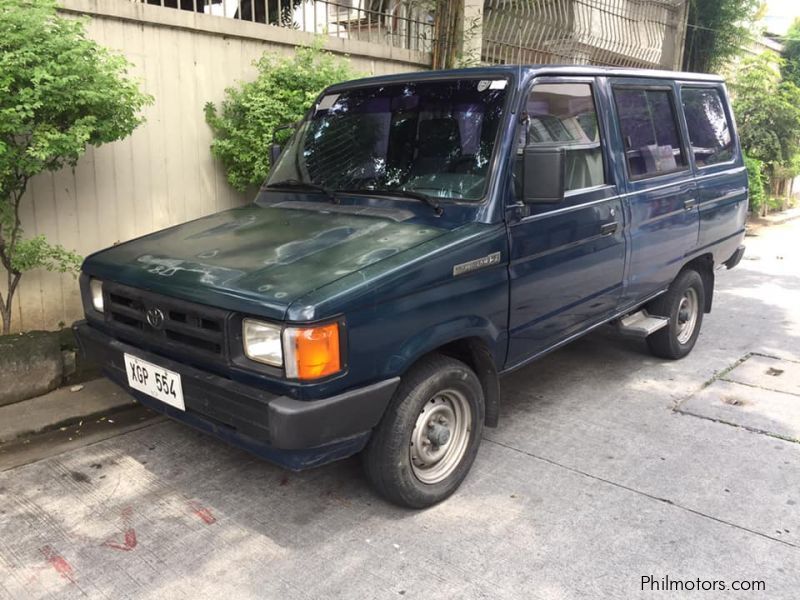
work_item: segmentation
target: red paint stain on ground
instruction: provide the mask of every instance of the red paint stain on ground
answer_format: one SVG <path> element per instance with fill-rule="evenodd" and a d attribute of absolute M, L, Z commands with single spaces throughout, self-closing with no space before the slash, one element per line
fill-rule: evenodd
<path fill-rule="evenodd" d="M 202 520 L 205 524 L 210 525 L 216 522 L 217 520 L 210 510 L 196 502 L 191 502 L 190 505 L 195 515 Z"/>
<path fill-rule="evenodd" d="M 110 540 L 103 543 L 103 546 L 123 551 L 132 551 L 137 545 L 137 539 L 135 529 L 129 528 L 124 533 L 124 542 L 120 543 Z"/>
<path fill-rule="evenodd" d="M 122 551 L 132 551 L 137 545 L 137 538 L 136 533 L 131 525 L 131 521 L 133 512 L 131 507 L 126 507 L 121 513 L 121 517 L 124 529 L 124 541 L 121 543 L 111 540 L 104 542 L 102 546 Z"/>
<path fill-rule="evenodd" d="M 73 583 L 75 583 L 72 566 L 56 551 L 50 546 L 50 545 L 46 545 L 39 549 L 44 558 L 57 573 L 63 578 Z"/>

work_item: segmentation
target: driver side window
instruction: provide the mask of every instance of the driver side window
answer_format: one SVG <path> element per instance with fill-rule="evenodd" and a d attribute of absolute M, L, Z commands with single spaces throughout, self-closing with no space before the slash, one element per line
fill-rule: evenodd
<path fill-rule="evenodd" d="M 595 187 L 606 183 L 598 122 L 591 84 L 586 83 L 543 83 L 535 86 L 527 98 L 516 147 L 515 182 L 521 182 L 520 173 L 523 151 L 526 145 L 543 145 L 563 147 L 566 151 L 565 191 Z M 521 190 L 515 189 L 517 197 L 521 198 Z"/>

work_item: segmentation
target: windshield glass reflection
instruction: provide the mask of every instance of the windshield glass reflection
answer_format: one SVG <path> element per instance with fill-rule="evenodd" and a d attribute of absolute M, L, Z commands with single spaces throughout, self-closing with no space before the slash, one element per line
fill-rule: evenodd
<path fill-rule="evenodd" d="M 304 121 L 283 152 L 267 183 L 273 186 L 287 181 L 302 182 L 334 191 L 398 191 L 415 192 L 438 198 L 477 200 L 484 196 L 489 165 L 497 137 L 506 91 L 506 79 L 464 79 L 449 81 L 413 82 L 354 89 L 324 96 L 317 105 L 311 118 Z"/>

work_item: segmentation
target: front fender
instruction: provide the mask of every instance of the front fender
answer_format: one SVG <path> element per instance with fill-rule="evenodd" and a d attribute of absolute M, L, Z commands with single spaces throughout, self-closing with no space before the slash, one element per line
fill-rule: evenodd
<path fill-rule="evenodd" d="M 303 298 L 290 311 L 309 319 L 327 318 L 337 314 L 344 315 L 347 326 L 347 373 L 329 384 L 339 388 L 325 390 L 328 394 L 402 375 L 422 356 L 454 341 L 470 338 L 477 339 L 488 349 L 500 370 L 505 361 L 508 299 L 507 239 L 504 226 L 472 225 L 365 268 Z M 455 267 L 491 256 L 500 258 L 467 271 L 457 271 Z"/>
<path fill-rule="evenodd" d="M 496 324 L 484 317 L 474 315 L 458 317 L 427 328 L 419 332 L 404 342 L 400 348 L 388 358 L 381 371 L 387 373 L 403 374 L 423 356 L 456 341 L 476 338 L 481 340 L 489 350 L 497 370 L 501 369 L 505 359 L 506 343 L 506 332 L 501 330 Z"/>

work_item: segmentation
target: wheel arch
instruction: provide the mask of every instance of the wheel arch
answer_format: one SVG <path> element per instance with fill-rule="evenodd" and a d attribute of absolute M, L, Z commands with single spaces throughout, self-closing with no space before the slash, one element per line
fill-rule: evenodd
<path fill-rule="evenodd" d="M 438 348 L 436 352 L 446 355 L 461 361 L 468 365 L 477 375 L 484 393 L 485 411 L 484 424 L 489 427 L 497 427 L 499 420 L 499 405 L 500 401 L 499 378 L 494 359 L 488 346 L 480 337 L 469 337 L 452 341 Z"/>
<path fill-rule="evenodd" d="M 463 362 L 474 371 L 480 382 L 484 394 L 485 412 L 484 425 L 491 427 L 496 427 L 499 419 L 499 377 L 495 360 L 488 343 L 480 337 L 475 335 L 458 338 L 448 341 L 431 348 L 407 363 L 404 374 L 411 370 L 416 365 L 425 361 L 426 357 L 436 354 L 440 354 Z"/>
<path fill-rule="evenodd" d="M 504 363 L 507 346 L 507 334 L 501 325 L 488 318 L 477 315 L 463 315 L 435 325 L 426 327 L 404 342 L 389 359 L 382 369 L 387 375 L 403 376 L 414 366 L 431 354 L 438 353 L 464 362 L 476 373 L 483 389 L 485 404 L 485 426 L 496 427 L 499 416 L 499 367 Z"/>
<path fill-rule="evenodd" d="M 683 266 L 682 271 L 691 269 L 698 272 L 702 280 L 705 294 L 704 305 L 704 313 L 710 313 L 712 308 L 714 287 L 715 285 L 714 259 L 712 254 L 708 253 L 694 258 Z"/>

